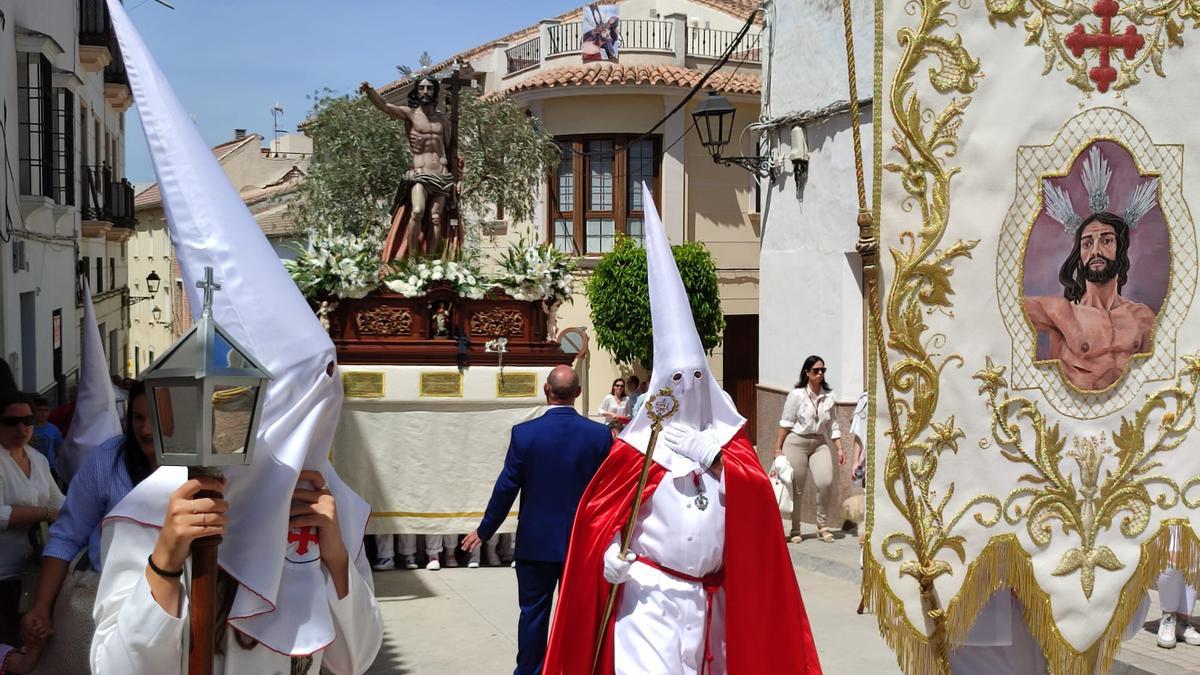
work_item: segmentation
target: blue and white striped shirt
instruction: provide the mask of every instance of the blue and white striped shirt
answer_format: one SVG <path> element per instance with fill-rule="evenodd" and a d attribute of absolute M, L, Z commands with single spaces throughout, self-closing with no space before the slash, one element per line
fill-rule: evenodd
<path fill-rule="evenodd" d="M 71 482 L 58 519 L 50 528 L 48 541 L 43 551 L 44 556 L 70 561 L 87 545 L 92 569 L 101 570 L 101 520 L 132 490 L 132 482 L 125 464 L 122 449 L 125 436 L 116 436 L 96 448 L 89 454 Z"/>

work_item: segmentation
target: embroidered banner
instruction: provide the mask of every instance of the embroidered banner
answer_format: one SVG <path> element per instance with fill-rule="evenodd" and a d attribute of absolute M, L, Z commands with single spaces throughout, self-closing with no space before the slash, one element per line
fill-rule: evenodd
<path fill-rule="evenodd" d="M 1012 587 L 1054 673 L 1089 673 L 1108 668 L 1139 602 L 1170 558 L 1200 586 L 1200 542 L 1194 529 L 1200 500 L 1200 433 L 1195 430 L 1195 395 L 1200 379 L 1200 324 L 1191 312 L 1197 279 L 1197 241 L 1189 204 L 1198 204 L 1194 112 L 1200 104 L 1194 69 L 1198 0 L 1096 0 L 1090 5 L 1062 0 L 875 0 L 877 49 L 874 120 L 881 270 L 878 323 L 887 352 L 872 349 L 874 406 L 864 586 L 886 634 L 907 673 L 940 672 L 996 589 Z M 1183 536 L 1170 554 L 1170 532 L 1176 524 Z"/>

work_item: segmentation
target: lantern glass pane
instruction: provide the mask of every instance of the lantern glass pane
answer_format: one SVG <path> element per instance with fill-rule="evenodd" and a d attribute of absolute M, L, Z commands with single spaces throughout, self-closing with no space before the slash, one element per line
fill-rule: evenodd
<path fill-rule="evenodd" d="M 218 385 L 212 397 L 212 452 L 218 455 L 245 454 L 259 390 L 258 386 L 240 386 Z"/>
<path fill-rule="evenodd" d="M 219 331 L 214 331 L 212 346 L 212 365 L 217 368 L 242 367 L 243 360 L 226 337 Z"/>
<path fill-rule="evenodd" d="M 153 400 L 157 414 L 160 439 L 164 454 L 197 454 L 196 436 L 201 410 L 197 388 L 190 386 L 173 386 L 171 387 L 153 387 Z"/>
<path fill-rule="evenodd" d="M 177 344 L 173 350 L 165 356 L 155 370 L 181 370 L 195 373 L 201 368 L 198 345 L 194 334 L 184 342 Z"/>
<path fill-rule="evenodd" d="M 736 109 L 730 108 L 727 113 L 722 115 L 722 145 L 729 143 L 732 139 L 732 134 L 736 112 Z"/>

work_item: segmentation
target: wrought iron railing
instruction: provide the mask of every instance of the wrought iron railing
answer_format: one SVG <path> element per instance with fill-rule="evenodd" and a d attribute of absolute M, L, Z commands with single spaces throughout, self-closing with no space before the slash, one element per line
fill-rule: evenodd
<path fill-rule="evenodd" d="M 79 44 L 86 46 L 96 46 L 109 47 L 111 32 L 106 4 L 104 0 L 79 0 Z"/>
<path fill-rule="evenodd" d="M 577 52 L 581 50 L 582 22 L 571 22 L 552 25 L 548 27 L 548 42 L 547 55 L 550 56 L 563 53 Z"/>
<path fill-rule="evenodd" d="M 134 213 L 134 187 L 125 177 L 114 181 L 112 168 L 106 165 L 83 167 L 83 191 L 81 203 L 81 217 L 85 220 L 105 221 L 121 227 L 133 228 L 137 223 Z"/>
<path fill-rule="evenodd" d="M 533 38 L 505 50 L 507 66 L 507 75 L 536 66 L 540 63 L 540 38 Z"/>
<path fill-rule="evenodd" d="M 737 37 L 739 31 L 731 31 L 706 28 L 689 28 L 687 32 L 687 55 L 692 56 L 719 58 L 729 49 Z M 731 57 L 731 61 L 738 61 L 761 62 L 761 33 L 748 32 L 740 44 L 735 47 Z"/>
<path fill-rule="evenodd" d="M 619 47 L 623 49 L 674 51 L 674 27 L 673 22 L 654 20 L 646 20 L 633 19 L 621 21 L 619 25 L 620 42 Z"/>

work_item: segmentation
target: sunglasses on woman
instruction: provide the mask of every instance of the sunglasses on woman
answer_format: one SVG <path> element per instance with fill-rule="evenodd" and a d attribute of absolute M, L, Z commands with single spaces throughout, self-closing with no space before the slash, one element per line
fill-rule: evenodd
<path fill-rule="evenodd" d="M 827 368 L 823 367 L 815 367 L 810 369 L 810 372 L 817 374 L 824 374 L 827 372 Z"/>
<path fill-rule="evenodd" d="M 6 427 L 16 427 L 23 424 L 24 426 L 31 427 L 35 426 L 35 418 L 32 414 L 27 416 L 5 416 L 0 419 L 0 424 Z"/>

